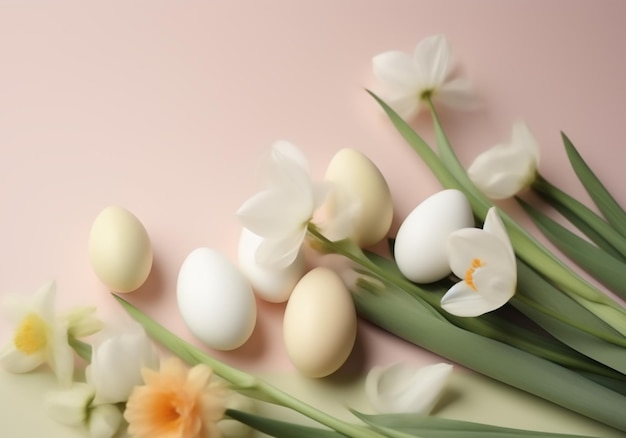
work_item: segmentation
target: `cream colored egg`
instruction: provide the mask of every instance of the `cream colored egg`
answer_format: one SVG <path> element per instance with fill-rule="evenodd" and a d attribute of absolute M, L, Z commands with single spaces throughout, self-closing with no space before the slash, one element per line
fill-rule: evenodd
<path fill-rule="evenodd" d="M 381 172 L 371 160 L 362 153 L 354 149 L 344 148 L 336 153 L 329 164 L 324 178 L 333 183 L 337 191 L 332 194 L 329 203 L 329 210 L 336 211 L 339 203 L 349 199 L 356 200 L 359 208 L 356 219 L 353 223 L 353 236 L 361 247 L 371 246 L 384 238 L 388 233 L 393 217 L 393 204 L 391 194 L 387 183 Z"/>
<path fill-rule="evenodd" d="M 329 268 L 317 267 L 307 273 L 296 285 L 287 303 L 284 315 L 283 334 L 286 351 L 293 365 L 304 375 L 317 378 L 326 376 L 334 372 L 342 366 L 351 353 L 356 338 L 357 318 L 351 295 L 338 275 Z"/>
<path fill-rule="evenodd" d="M 441 191 L 429 197 L 420 203 L 404 220 L 398 230 L 394 245 L 394 255 L 398 268 L 408 279 L 418 283 L 429 283 L 442 279 L 451 273 L 446 248 L 448 236 L 455 230 L 474 226 L 474 220 L 471 207 L 465 195 L 459 190 L 451 189 Z"/>
<path fill-rule="evenodd" d="M 132 292 L 140 287 L 146 280 L 151 270 L 153 259 L 153 253 L 150 239 L 146 230 L 137 217 L 127 210 L 118 206 L 109 206 L 99 213 L 91 227 L 88 244 L 88 251 L 91 265 L 100 281 L 112 291 L 122 293 Z"/>

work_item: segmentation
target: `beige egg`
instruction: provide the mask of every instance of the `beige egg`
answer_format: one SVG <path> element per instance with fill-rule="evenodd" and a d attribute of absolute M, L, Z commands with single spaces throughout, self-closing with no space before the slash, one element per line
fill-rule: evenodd
<path fill-rule="evenodd" d="M 334 372 L 342 366 L 351 353 L 356 338 L 357 318 L 351 295 L 338 275 L 329 268 L 317 267 L 307 273 L 296 285 L 287 303 L 284 315 L 283 334 L 286 351 L 291 361 L 298 371 L 307 376 L 317 378 L 326 376 Z"/>
<path fill-rule="evenodd" d="M 340 203 L 353 198 L 358 204 L 358 210 L 356 218 L 353 222 L 354 229 L 352 235 L 361 247 L 366 247 L 377 243 L 387 235 L 393 219 L 393 203 L 389 187 L 383 175 L 373 162 L 362 153 L 354 149 L 344 148 L 336 153 L 329 164 L 326 172 L 325 179 L 333 183 L 336 190 L 331 194 L 328 207 L 330 213 L 337 210 Z"/>
<path fill-rule="evenodd" d="M 153 255 L 151 243 L 147 231 L 137 217 L 127 210 L 117 206 L 109 206 L 99 213 L 92 226 L 89 237 L 88 250 L 91 265 L 100 281 L 112 291 L 122 293 L 132 292 L 140 287 L 146 280 L 152 267 Z"/>

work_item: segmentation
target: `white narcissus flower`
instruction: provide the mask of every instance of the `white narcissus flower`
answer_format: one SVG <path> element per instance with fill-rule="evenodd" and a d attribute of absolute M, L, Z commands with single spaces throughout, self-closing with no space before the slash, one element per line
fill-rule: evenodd
<path fill-rule="evenodd" d="M 474 228 L 465 228 L 454 232 L 448 237 L 447 247 L 451 270 L 458 277 L 463 280 L 451 287 L 441 300 L 442 308 L 454 315 L 465 317 L 478 316 L 496 309 L 502 306 L 512 298 L 515 293 L 517 280 L 516 261 L 514 251 L 505 228 L 495 208 L 493 206 L 488 212 L 482 229 Z"/>
<path fill-rule="evenodd" d="M 476 107 L 476 100 L 473 98 L 469 82 L 462 78 L 451 78 L 452 68 L 451 50 L 447 39 L 442 35 L 435 35 L 426 38 L 419 42 L 412 55 L 397 51 L 390 51 L 379 54 L 372 59 L 374 75 L 380 80 L 385 88 L 384 97 L 388 104 L 403 118 L 407 119 L 417 114 L 421 108 L 422 101 L 428 97 L 449 107 L 461 109 L 470 109 Z"/>
<path fill-rule="evenodd" d="M 269 187 L 247 200 L 238 210 L 237 215 L 245 228 L 263 239 L 256 251 L 256 261 L 260 266 L 280 269 L 291 265 L 297 257 L 306 235 L 308 225 L 312 220 L 315 212 L 324 202 L 331 188 L 329 183 L 314 183 L 311 179 L 307 159 L 297 147 L 287 141 L 280 141 L 273 144 L 269 161 Z M 329 228 L 333 225 L 327 224 Z"/>
<path fill-rule="evenodd" d="M 68 342 L 68 321 L 64 318 L 59 317 L 55 314 L 54 303 L 55 292 L 54 283 L 48 283 L 40 288 L 30 301 L 18 295 L 8 295 L 3 302 L 3 307 L 8 319 L 12 321 L 15 327 L 10 340 L 0 351 L 0 365 L 9 372 L 18 373 L 23 373 L 31 371 L 45 363 L 50 365 L 62 385 L 69 386 L 72 380 L 74 365 L 73 351 Z"/>
<path fill-rule="evenodd" d="M 510 142 L 499 144 L 477 156 L 468 169 L 468 175 L 475 185 L 488 197 L 495 200 L 509 198 L 531 185 L 536 177 L 539 158 L 539 144 L 528 127 L 524 122 L 520 121 L 514 124 Z"/>
<path fill-rule="evenodd" d="M 366 394 L 370 403 L 377 412 L 382 414 L 413 413 L 426 415 L 431 411 L 443 392 L 453 368 L 451 364 L 441 363 L 421 367 L 417 367 L 403 363 L 399 363 L 386 367 L 375 367 L 371 369 L 366 378 Z"/>
<path fill-rule="evenodd" d="M 85 371 L 87 382 L 95 388 L 94 405 L 103 404 L 112 404 L 120 402 L 125 402 L 135 386 L 144 383 L 141 372 L 142 368 L 158 369 L 159 362 L 158 353 L 140 324 L 132 322 L 128 327 L 114 330 L 100 342 L 94 346 L 92 353 L 92 359 Z"/>

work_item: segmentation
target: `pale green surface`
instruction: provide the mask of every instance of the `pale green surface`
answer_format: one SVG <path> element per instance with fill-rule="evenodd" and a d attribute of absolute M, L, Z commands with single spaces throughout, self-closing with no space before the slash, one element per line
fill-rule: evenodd
<path fill-rule="evenodd" d="M 541 400 L 477 375 L 456 370 L 444 397 L 436 408 L 436 415 L 449 418 L 460 419 L 513 427 L 556 432 L 582 434 L 609 438 L 626 436 L 625 434 L 606 427 Z M 2 437 L 32 437 L 69 438 L 87 437 L 85 431 L 60 425 L 48 418 L 43 410 L 42 402 L 45 391 L 54 387 L 55 382 L 52 375 L 44 371 L 25 375 L 12 375 L 0 370 L 0 421 Z M 346 405 L 364 412 L 371 412 L 363 392 L 363 381 L 361 376 L 336 378 L 332 377 L 320 380 L 312 380 L 293 374 L 273 374 L 263 373 L 260 377 L 318 407 L 345 419 L 352 419 Z M 281 419 L 297 421 L 298 417 L 275 407 L 260 406 L 261 412 L 270 413 Z"/>

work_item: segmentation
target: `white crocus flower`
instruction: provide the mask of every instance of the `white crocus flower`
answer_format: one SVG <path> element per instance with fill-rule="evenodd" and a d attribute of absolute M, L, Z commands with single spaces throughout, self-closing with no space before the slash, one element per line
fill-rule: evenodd
<path fill-rule="evenodd" d="M 435 35 L 423 39 L 417 46 L 412 55 L 398 51 L 390 51 L 379 54 L 372 59 L 374 75 L 380 80 L 385 90 L 385 100 L 402 118 L 407 119 L 418 113 L 421 108 L 421 102 L 428 97 L 452 108 L 467 109 L 475 107 L 476 102 L 472 95 L 470 84 L 466 79 L 451 77 L 452 69 L 451 49 L 447 40 L 443 35 Z"/>
<path fill-rule="evenodd" d="M 468 176 L 480 190 L 491 199 L 505 199 L 513 196 L 532 184 L 536 177 L 539 158 L 539 144 L 528 127 L 524 122 L 520 121 L 514 124 L 510 142 L 499 144 L 477 156 L 468 169 Z"/>
<path fill-rule="evenodd" d="M 133 322 L 126 329 L 113 329 L 98 343 L 93 347 L 91 364 L 85 369 L 86 381 L 95 388 L 94 405 L 101 404 L 112 404 L 126 401 L 135 385 L 139 385 L 143 383 L 141 371 L 144 367 L 158 369 L 159 362 L 158 353 L 140 324 Z"/>
<path fill-rule="evenodd" d="M 403 363 L 399 363 L 386 367 L 375 367 L 371 369 L 366 378 L 366 394 L 370 403 L 377 412 L 383 414 L 406 413 L 428 414 L 439 399 L 444 389 L 452 370 L 452 365 L 441 363 L 420 367 L 416 367 Z"/>
<path fill-rule="evenodd" d="M 288 267 L 296 259 L 306 235 L 308 223 L 312 220 L 315 211 L 322 205 L 329 191 L 328 184 L 317 184 L 312 182 L 306 158 L 297 147 L 285 141 L 278 141 L 272 146 L 269 173 L 269 187 L 246 201 L 238 210 L 237 215 L 245 227 L 263 239 L 256 252 L 256 259 L 259 265 L 276 268 Z"/>
<path fill-rule="evenodd" d="M 15 373 L 23 373 L 31 371 L 45 363 L 50 365 L 62 385 L 69 385 L 72 380 L 74 365 L 73 351 L 68 342 L 68 321 L 55 315 L 54 304 L 55 291 L 53 282 L 43 286 L 38 290 L 30 301 L 18 295 L 7 295 L 3 303 L 3 307 L 8 318 L 13 322 L 15 327 L 10 340 L 0 351 L 0 365 L 8 371 Z"/>
<path fill-rule="evenodd" d="M 501 307 L 512 298 L 515 293 L 517 277 L 515 255 L 506 230 L 495 208 L 488 210 L 483 229 L 473 228 L 465 228 L 454 232 L 448 237 L 447 247 L 451 271 L 462 280 L 451 287 L 441 300 L 442 307 L 451 314 L 464 317 L 478 316 Z"/>

